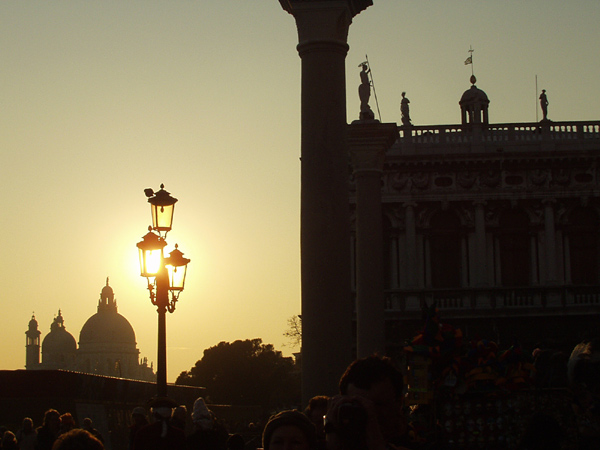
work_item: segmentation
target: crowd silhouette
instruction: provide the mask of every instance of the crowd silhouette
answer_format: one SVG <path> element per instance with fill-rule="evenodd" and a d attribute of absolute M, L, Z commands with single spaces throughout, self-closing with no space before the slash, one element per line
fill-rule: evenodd
<path fill-rule="evenodd" d="M 0 449 L 32 450 L 185 450 L 384 450 L 473 448 L 530 450 L 541 449 L 600 449 L 600 357 L 596 356 L 597 342 L 591 341 L 576 347 L 564 369 L 568 374 L 570 408 L 583 419 L 579 423 L 580 435 L 575 440 L 565 432 L 563 424 L 557 419 L 553 405 L 547 405 L 545 410 L 525 411 L 528 407 L 512 402 L 513 412 L 522 423 L 519 440 L 502 439 L 485 441 L 474 439 L 487 424 L 474 420 L 465 425 L 467 432 L 462 442 L 444 438 L 450 419 L 431 422 L 427 425 L 435 431 L 427 440 L 418 418 L 430 405 L 406 405 L 407 393 L 404 375 L 390 358 L 375 355 L 355 360 L 340 377 L 338 394 L 334 396 L 319 395 L 312 398 L 304 410 L 288 409 L 274 413 L 261 425 L 261 419 L 244 425 L 227 423 L 218 419 L 202 396 L 195 400 L 192 411 L 168 398 L 155 398 L 148 404 L 149 408 L 138 406 L 130 412 L 127 444 L 110 442 L 110 436 L 104 436 L 95 428 L 91 418 L 85 416 L 79 428 L 72 413 L 50 409 L 45 412 L 42 424 L 36 428 L 32 419 L 25 417 L 19 430 L 0 429 Z M 449 417 L 458 411 L 462 414 L 485 410 L 486 405 L 462 403 L 456 401 L 456 411 L 451 407 L 440 414 Z M 546 352 L 538 349 L 532 353 L 538 361 L 547 361 Z M 503 422 L 499 420 L 492 424 L 502 434 Z"/>

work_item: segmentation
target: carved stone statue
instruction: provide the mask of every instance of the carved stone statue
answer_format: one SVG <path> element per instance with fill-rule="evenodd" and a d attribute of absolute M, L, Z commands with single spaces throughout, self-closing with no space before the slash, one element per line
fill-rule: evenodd
<path fill-rule="evenodd" d="M 371 90 L 371 86 L 368 74 L 371 72 L 366 62 L 359 65 L 362 67 L 362 71 L 360 73 L 361 84 L 359 86 L 358 90 L 360 102 L 360 114 L 359 116 L 360 120 L 374 120 L 374 114 L 369 105 L 370 94 Z"/>
<path fill-rule="evenodd" d="M 540 102 L 540 104 L 543 114 L 543 119 L 541 120 L 545 121 L 549 119 L 547 117 L 548 111 L 548 105 L 549 103 L 546 94 L 546 90 L 542 88 L 542 92 L 539 98 Z"/>
<path fill-rule="evenodd" d="M 412 125 L 411 122 L 409 110 L 409 104 L 410 102 L 408 98 L 406 98 L 406 92 L 402 92 L 401 109 L 400 107 L 402 116 L 401 118 L 403 126 L 407 126 Z"/>

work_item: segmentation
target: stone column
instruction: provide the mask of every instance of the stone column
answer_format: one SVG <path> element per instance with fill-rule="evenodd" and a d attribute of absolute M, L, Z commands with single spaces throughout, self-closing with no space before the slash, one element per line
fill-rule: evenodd
<path fill-rule="evenodd" d="M 536 233 L 531 236 L 530 241 L 530 261 L 531 283 L 534 285 L 539 285 L 540 281 L 539 274 L 539 264 L 538 243 L 539 235 L 540 234 Z"/>
<path fill-rule="evenodd" d="M 377 122 L 365 122 L 355 121 L 348 128 L 348 143 L 356 185 L 356 233 L 357 237 L 356 256 L 356 287 L 357 356 L 361 358 L 377 353 L 385 355 L 384 308 L 383 239 L 381 197 L 381 177 L 386 151 L 398 138 L 398 129 L 395 123 L 382 124 Z"/>
<path fill-rule="evenodd" d="M 564 241 L 564 248 L 565 280 L 565 284 L 569 285 L 572 283 L 571 262 L 570 245 L 570 241 L 571 235 L 567 235 L 567 237 Z"/>
<path fill-rule="evenodd" d="M 399 241 L 398 234 L 397 230 L 394 230 L 391 235 L 390 246 L 390 267 L 391 275 L 390 273 L 391 287 L 392 289 L 396 289 L 400 287 L 399 271 L 399 267 L 398 260 L 400 251 L 399 248 Z"/>
<path fill-rule="evenodd" d="M 404 204 L 405 210 L 405 226 L 406 248 L 407 263 L 406 267 L 407 273 L 407 288 L 414 288 L 418 286 L 417 275 L 417 252 L 416 248 L 417 244 L 416 239 L 416 224 L 414 208 L 415 208 L 416 204 L 412 202 L 408 202 Z"/>
<path fill-rule="evenodd" d="M 472 286 L 481 288 L 488 285 L 488 266 L 486 234 L 485 223 L 485 207 L 486 201 L 478 200 L 473 203 L 475 210 L 475 251 L 474 260 L 472 264 L 474 268 L 474 280 Z M 487 309 L 491 307 L 492 303 L 492 299 L 490 294 L 482 289 L 475 290 L 475 298 L 476 308 L 481 309 Z"/>
<path fill-rule="evenodd" d="M 545 249 L 546 271 L 545 278 L 547 284 L 557 284 L 557 260 L 555 227 L 554 212 L 554 200 L 550 199 L 543 200 L 544 208 L 544 213 Z"/>
<path fill-rule="evenodd" d="M 468 273 L 469 266 L 468 261 L 469 261 L 468 250 L 468 236 L 461 234 L 460 241 L 460 249 L 461 255 L 460 259 L 461 263 L 460 274 L 460 279 L 461 287 L 465 288 L 468 287 L 469 274 Z"/>
<path fill-rule="evenodd" d="M 479 287 L 487 285 L 487 270 L 486 239 L 484 201 L 474 201 L 475 211 L 475 236 L 476 248 L 475 273 L 475 286 Z"/>
<path fill-rule="evenodd" d="M 281 7 L 295 17 L 299 38 L 298 51 L 302 61 L 301 100 L 301 273 L 303 333 L 302 340 L 302 400 L 305 405 L 311 397 L 319 394 L 332 395 L 338 392 L 338 381 L 353 356 L 351 287 L 350 282 L 350 242 L 348 170 L 348 157 L 346 143 L 346 113 L 345 58 L 348 50 L 347 35 L 353 16 L 373 3 L 368 0 L 314 0 L 309 2 L 298 0 L 280 0 Z"/>

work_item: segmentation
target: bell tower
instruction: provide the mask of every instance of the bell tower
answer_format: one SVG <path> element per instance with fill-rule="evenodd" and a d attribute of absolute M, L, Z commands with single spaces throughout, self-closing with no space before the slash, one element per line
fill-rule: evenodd
<path fill-rule="evenodd" d="M 38 368 L 40 364 L 40 337 L 41 333 L 38 329 L 38 323 L 33 314 L 29 323 L 28 330 L 25 332 L 26 336 L 26 369 L 30 370 Z"/>

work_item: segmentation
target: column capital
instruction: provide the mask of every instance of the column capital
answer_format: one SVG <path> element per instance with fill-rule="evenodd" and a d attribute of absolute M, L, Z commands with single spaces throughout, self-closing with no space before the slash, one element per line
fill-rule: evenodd
<path fill-rule="evenodd" d="M 288 3 L 292 5 L 288 12 L 294 16 L 296 23 L 298 34 L 298 50 L 301 56 L 306 47 L 312 44 L 322 44 L 326 43 L 347 46 L 347 40 L 349 28 L 352 21 L 352 15 L 346 1 L 308 1 L 310 2 L 289 1 Z M 283 7 L 284 0 L 280 0 Z"/>
<path fill-rule="evenodd" d="M 353 17 L 372 4 L 371 0 L 280 0 L 280 4 L 284 10 L 293 15 L 296 21 L 299 41 L 298 50 L 301 56 L 310 44 L 321 44 L 326 43 L 347 46 L 348 31 Z"/>
<path fill-rule="evenodd" d="M 341 3 L 349 10 L 353 17 L 368 7 L 373 5 L 372 0 L 279 0 L 281 5 L 284 10 L 293 15 L 299 10 L 306 9 L 313 9 L 318 8 L 332 4 Z"/>

